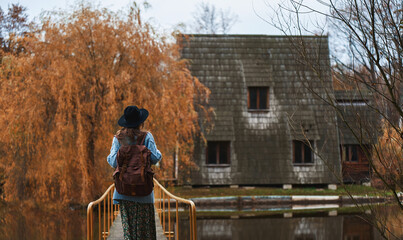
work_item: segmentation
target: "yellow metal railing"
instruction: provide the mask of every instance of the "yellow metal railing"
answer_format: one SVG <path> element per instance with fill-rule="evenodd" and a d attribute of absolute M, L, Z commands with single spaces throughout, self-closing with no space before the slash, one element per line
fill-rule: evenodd
<path fill-rule="evenodd" d="M 185 199 L 175 196 L 169 192 L 154 178 L 154 190 L 155 208 L 157 212 L 165 235 L 169 240 L 174 239 L 179 239 L 179 204 L 181 203 L 187 205 L 189 208 L 190 238 L 192 240 L 197 240 L 196 215 L 196 208 L 194 202 L 190 200 Z M 175 208 L 175 216 L 174 218 L 175 222 L 171 222 L 172 217 L 171 214 L 171 206 L 174 202 Z"/>
<path fill-rule="evenodd" d="M 98 227 L 97 225 L 98 233 L 98 239 L 106 239 L 109 235 L 112 224 L 119 212 L 119 206 L 113 204 L 113 200 L 114 184 L 112 184 L 101 197 L 97 200 L 90 203 L 87 208 L 87 240 L 94 240 L 94 215 L 93 217 L 95 207 L 98 207 Z"/>
<path fill-rule="evenodd" d="M 185 199 L 175 196 L 169 192 L 154 178 L 154 198 L 155 208 L 162 226 L 165 235 L 169 240 L 174 239 L 179 239 L 179 204 L 184 204 L 188 207 L 189 211 L 190 235 L 190 240 L 197 240 L 196 223 L 196 208 L 193 201 Z M 106 239 L 109 235 L 112 224 L 119 212 L 119 205 L 113 205 L 113 199 L 114 185 L 113 183 L 99 199 L 90 203 L 87 209 L 87 240 L 94 240 L 94 211 L 95 207 L 98 207 L 98 239 Z M 171 205 L 175 204 L 175 217 L 171 216 Z M 171 222 L 171 218 L 176 221 Z"/>

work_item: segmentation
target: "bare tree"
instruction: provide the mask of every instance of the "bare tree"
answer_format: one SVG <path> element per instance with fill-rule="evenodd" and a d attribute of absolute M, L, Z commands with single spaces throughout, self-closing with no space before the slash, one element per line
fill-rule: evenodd
<path fill-rule="evenodd" d="M 348 130 L 368 158 L 373 180 L 378 180 L 382 188 L 384 198 L 390 198 L 399 210 L 388 213 L 393 215 L 394 223 L 392 224 L 381 215 L 378 207 L 370 206 L 372 214 L 368 216 L 367 220 L 374 224 L 385 239 L 400 239 L 402 232 L 396 233 L 393 225 L 403 226 L 403 207 L 402 202 L 403 180 L 403 135 L 401 123 L 403 116 L 402 104 L 403 80 L 403 12 L 401 0 L 330 0 L 324 1 L 318 0 L 313 4 L 309 4 L 301 0 L 289 0 L 281 3 L 276 9 L 276 15 L 270 19 L 264 19 L 290 37 L 294 47 L 291 51 L 296 51 L 299 57 L 297 60 L 316 73 L 315 77 L 321 81 L 325 87 L 332 77 L 321 75 L 321 68 L 326 67 L 321 63 L 319 53 L 306 43 L 302 36 L 307 34 L 324 35 L 327 31 L 324 22 L 317 22 L 317 27 L 314 31 L 307 27 L 304 14 L 314 13 L 324 17 L 328 20 L 329 30 L 332 34 L 330 42 L 338 42 L 338 48 L 343 47 L 344 55 L 335 54 L 332 58 L 333 77 L 336 76 L 338 90 L 342 90 L 350 96 L 347 100 L 350 107 L 346 107 L 346 102 L 339 102 L 333 88 L 327 88 L 326 93 L 316 92 L 310 80 L 303 81 L 306 87 L 325 102 L 334 108 L 339 119 L 339 127 Z M 365 111 L 359 110 L 358 104 L 354 104 L 355 98 L 365 100 L 359 103 L 365 105 Z M 370 121 L 366 114 L 370 114 L 381 121 Z M 360 203 L 356 201 L 357 207 L 364 207 Z M 305 74 L 300 74 L 300 78 L 306 78 Z M 354 196 L 349 195 L 353 200 L 357 200 Z M 369 142 L 372 142 L 371 147 L 367 147 Z M 268 3 L 268 7 L 275 8 Z M 343 187 L 343 178 L 340 182 Z"/>
<path fill-rule="evenodd" d="M 27 34 L 29 30 L 29 26 L 28 17 L 26 13 L 26 8 L 18 4 L 13 4 L 8 7 L 8 11 L 4 12 L 0 7 L 0 47 L 4 52 L 8 53 L 8 52 L 16 54 L 23 51 L 22 38 Z"/>
<path fill-rule="evenodd" d="M 234 14 L 228 9 L 227 10 L 217 9 L 213 4 L 209 4 L 204 2 L 202 2 L 197 5 L 197 9 L 194 15 L 194 25 L 193 30 L 198 33 L 211 34 L 219 34 L 217 33 L 227 34 L 238 20 L 238 15 Z"/>

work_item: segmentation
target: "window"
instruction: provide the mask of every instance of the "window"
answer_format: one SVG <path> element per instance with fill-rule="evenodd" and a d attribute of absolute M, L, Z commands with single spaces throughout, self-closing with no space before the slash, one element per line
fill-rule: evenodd
<path fill-rule="evenodd" d="M 268 92 L 269 88 L 267 87 L 249 87 L 248 90 L 248 109 L 253 110 L 265 110 L 269 108 L 269 101 Z"/>
<path fill-rule="evenodd" d="M 207 146 L 207 164 L 229 164 L 230 162 L 230 142 L 228 141 L 208 141 Z"/>
<path fill-rule="evenodd" d="M 310 140 L 306 141 L 293 140 L 293 163 L 298 164 L 308 164 L 313 163 L 313 153 L 310 147 L 314 148 L 314 142 Z"/>
<path fill-rule="evenodd" d="M 348 162 L 365 162 L 367 161 L 367 157 L 365 154 L 364 150 L 357 144 L 345 144 L 347 145 L 342 145 L 341 151 L 342 159 L 343 161 Z M 369 150 L 369 146 L 363 146 L 366 148 Z"/>

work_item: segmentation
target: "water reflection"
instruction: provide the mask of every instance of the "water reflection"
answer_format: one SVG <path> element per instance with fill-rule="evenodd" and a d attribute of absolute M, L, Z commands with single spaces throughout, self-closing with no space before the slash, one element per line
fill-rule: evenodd
<path fill-rule="evenodd" d="M 343 215 L 343 216 L 328 217 L 324 216 L 318 217 L 295 217 L 291 218 L 275 217 L 253 218 L 240 218 L 236 219 L 232 218 L 220 219 L 201 219 L 197 220 L 197 225 L 198 239 L 219 240 L 238 240 L 243 239 L 252 240 L 265 239 L 298 240 L 354 240 L 375 240 L 382 239 L 380 235 L 375 228 L 361 218 L 356 216 Z M 188 231 L 189 227 L 186 221 L 182 221 L 180 225 L 180 239 L 188 239 Z"/>
<path fill-rule="evenodd" d="M 284 240 L 363 240 L 377 240 L 382 238 L 375 228 L 360 217 L 344 214 L 330 217 L 329 214 L 336 211 L 317 213 L 309 215 L 300 213 L 279 215 L 257 216 L 261 213 L 262 208 L 254 208 L 246 212 L 240 212 L 242 216 L 222 217 L 213 217 L 209 214 L 203 213 L 203 208 L 198 208 L 200 215 L 209 215 L 197 220 L 198 240 L 238 240 L 242 239 L 251 240 L 267 239 Z M 0 240 L 22 240 L 57 239 L 78 240 L 86 238 L 86 210 L 49 212 L 10 207 L 0 204 Z M 390 239 L 403 239 L 403 215 L 400 209 L 387 206 L 379 206 L 373 209 L 371 216 L 383 216 L 387 227 L 394 234 L 385 233 Z M 188 219 L 182 219 L 179 226 L 179 239 L 189 239 L 189 224 Z M 95 228 L 95 233 L 99 232 Z"/>
<path fill-rule="evenodd" d="M 30 209 L 25 209 L 18 207 L 13 207 L 2 205 L 0 208 L 0 240 L 28 240 L 57 239 L 76 240 L 85 239 L 86 235 L 86 214 L 85 210 L 78 210 L 72 211 L 70 210 L 53 212 Z"/>

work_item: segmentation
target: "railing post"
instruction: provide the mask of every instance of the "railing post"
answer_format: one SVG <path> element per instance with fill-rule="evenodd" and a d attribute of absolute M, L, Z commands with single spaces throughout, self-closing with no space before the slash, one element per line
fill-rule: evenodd
<path fill-rule="evenodd" d="M 98 227 L 99 225 L 98 230 L 98 237 L 99 235 L 98 239 L 101 240 L 101 235 L 102 237 L 101 232 L 101 215 L 102 217 L 101 212 L 101 205 L 98 205 Z"/>
<path fill-rule="evenodd" d="M 163 215 L 162 210 L 163 205 L 162 207 L 163 200 L 162 195 L 162 189 L 159 185 L 159 189 L 160 195 L 159 194 L 160 202 L 159 200 L 160 208 L 160 215 L 159 213 L 160 217 L 160 221 L 162 224 L 162 213 Z"/>
<path fill-rule="evenodd" d="M 110 229 L 109 227 L 110 219 L 109 211 L 110 212 L 109 206 L 110 202 L 110 198 L 109 194 L 110 196 L 110 191 L 108 191 L 107 200 L 107 226 L 108 232 L 107 230 L 108 234 Z"/>
<path fill-rule="evenodd" d="M 162 214 L 163 220 L 163 228 L 164 234 L 166 230 L 165 225 L 165 214 L 166 216 L 165 211 L 165 192 L 163 192 L 163 216 Z"/>
<path fill-rule="evenodd" d="M 87 208 L 87 240 L 93 239 L 92 238 L 92 222 L 91 220 L 92 216 L 91 212 L 92 214 L 92 208 L 93 204 L 91 203 L 90 203 Z"/>
<path fill-rule="evenodd" d="M 170 219 L 171 221 L 170 212 L 170 204 L 171 206 L 170 202 L 170 198 L 168 196 L 168 228 L 169 236 L 169 240 L 171 240 L 171 223 Z"/>
<path fill-rule="evenodd" d="M 193 240 L 197 240 L 197 230 L 196 219 L 197 221 L 196 216 L 196 208 L 193 202 L 191 202 L 193 215 L 193 226 L 194 236 Z"/>
<path fill-rule="evenodd" d="M 195 233 L 196 229 L 195 231 L 194 216 L 193 207 L 190 203 L 189 208 L 189 212 L 190 224 L 191 232 L 190 230 L 191 235 L 191 239 L 194 240 L 195 240 Z"/>
<path fill-rule="evenodd" d="M 178 211 L 179 213 L 178 208 L 178 200 L 176 200 L 176 239 L 179 239 L 179 220 L 178 213 L 179 215 Z"/>

